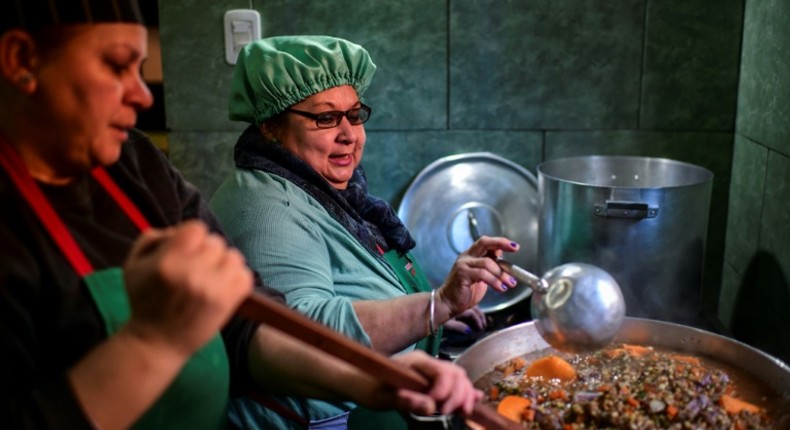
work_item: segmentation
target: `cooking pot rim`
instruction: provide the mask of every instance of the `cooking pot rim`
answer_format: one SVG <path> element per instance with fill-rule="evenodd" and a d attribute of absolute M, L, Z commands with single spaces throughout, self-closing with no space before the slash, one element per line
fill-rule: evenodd
<path fill-rule="evenodd" d="M 670 322 L 642 318 L 626 317 L 623 326 L 613 342 L 631 342 L 685 351 L 707 357 L 726 364 L 735 366 L 751 374 L 774 389 L 784 397 L 790 398 L 790 367 L 780 359 L 735 339 L 697 328 Z M 495 366 L 515 357 L 551 347 L 541 338 L 533 320 L 491 333 L 468 348 L 453 361 L 464 368 L 472 380 L 476 381 Z M 503 348 L 502 342 L 518 344 L 516 349 Z"/>
<path fill-rule="evenodd" d="M 537 166 L 539 180 L 547 178 L 555 181 L 588 187 L 599 188 L 645 189 L 670 189 L 704 185 L 712 181 L 714 177 L 713 172 L 706 168 L 692 163 L 668 158 L 619 155 L 589 155 L 585 156 L 574 156 L 550 159 L 544 161 Z M 601 174 L 600 169 L 606 165 L 619 170 L 639 167 L 649 171 L 658 171 L 659 166 L 665 171 L 671 168 L 675 176 L 682 170 L 688 177 L 676 184 L 667 184 L 660 186 L 647 186 L 637 182 L 627 185 L 616 185 L 608 182 L 600 183 L 590 180 L 582 180 L 569 175 L 576 175 L 586 170 L 594 170 Z M 587 165 L 587 169 L 581 168 Z"/>

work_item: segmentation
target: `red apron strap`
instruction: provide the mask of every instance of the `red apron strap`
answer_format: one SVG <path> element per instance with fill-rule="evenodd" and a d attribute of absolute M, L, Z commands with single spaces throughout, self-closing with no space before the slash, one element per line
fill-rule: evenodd
<path fill-rule="evenodd" d="M 116 202 L 120 206 L 123 211 L 137 227 L 142 233 L 151 227 L 146 219 L 134 204 L 112 179 L 103 167 L 97 166 L 91 172 L 93 176 L 104 188 Z"/>
<path fill-rule="evenodd" d="M 83 277 L 93 272 L 92 266 L 71 234 L 53 208 L 26 168 L 22 159 L 13 147 L 0 134 L 0 164 L 7 172 L 17 188 L 30 206 L 79 276 Z M 150 228 L 150 224 L 134 204 L 109 176 L 104 168 L 100 166 L 92 170 L 92 175 L 108 193 L 140 231 L 144 231 Z"/>
<path fill-rule="evenodd" d="M 30 206 L 77 273 L 83 277 L 93 272 L 93 267 L 79 247 L 34 180 L 30 175 L 16 151 L 7 141 L 0 137 L 0 163 L 7 172 L 17 188 Z"/>

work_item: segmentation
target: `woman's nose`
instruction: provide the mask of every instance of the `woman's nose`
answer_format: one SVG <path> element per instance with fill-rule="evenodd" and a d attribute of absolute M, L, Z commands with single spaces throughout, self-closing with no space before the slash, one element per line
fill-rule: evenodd
<path fill-rule="evenodd" d="M 345 115 L 338 126 L 338 136 L 337 140 L 342 143 L 349 144 L 354 143 L 357 139 L 358 133 L 358 129 L 361 125 L 356 126 L 351 124 Z"/>
<path fill-rule="evenodd" d="M 151 92 L 141 76 L 137 74 L 137 76 L 132 77 L 126 89 L 125 97 L 125 101 L 129 104 L 133 105 L 137 110 L 142 110 L 150 108 L 153 104 L 153 96 Z"/>

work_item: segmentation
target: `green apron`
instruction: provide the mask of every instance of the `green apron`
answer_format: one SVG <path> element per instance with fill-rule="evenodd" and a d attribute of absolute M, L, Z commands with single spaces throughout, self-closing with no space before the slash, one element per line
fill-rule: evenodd
<path fill-rule="evenodd" d="M 403 430 L 408 428 L 407 422 L 398 411 L 376 411 L 360 406 L 351 411 L 348 423 L 349 430 Z M 384 254 L 385 259 L 396 274 L 408 294 L 423 292 L 430 292 L 432 288 L 427 278 L 422 270 L 409 254 L 400 255 L 397 251 L 391 250 Z M 416 345 L 415 349 L 420 349 L 435 357 L 438 353 L 442 330 L 440 326 L 433 336 L 428 336 L 420 340 Z"/>
<path fill-rule="evenodd" d="M 402 256 L 396 251 L 391 250 L 385 253 L 384 257 L 398 277 L 401 283 L 409 294 L 424 292 L 430 292 L 432 288 L 423 270 L 408 252 Z M 426 336 L 417 343 L 416 348 L 422 350 L 435 357 L 438 355 L 442 331 L 441 325 L 433 336 Z"/>
<path fill-rule="evenodd" d="M 132 427 L 138 429 L 217 429 L 227 427 L 227 407 L 229 392 L 229 365 L 223 341 L 218 334 L 206 345 L 192 356 L 182 369 L 176 378 L 157 401 Z M 130 314 L 130 308 L 120 268 L 111 268 L 89 274 L 83 278 L 87 285 L 104 321 L 107 334 L 109 337 L 128 321 Z"/>
<path fill-rule="evenodd" d="M 227 427 L 226 411 L 229 393 L 229 365 L 223 341 L 217 334 L 210 342 L 192 356 L 156 403 L 135 423 L 134 428 L 143 429 L 206 429 Z M 131 313 L 121 268 L 110 268 L 96 272 L 64 224 L 29 173 L 14 148 L 0 136 L 0 164 L 7 172 L 15 185 L 73 268 L 85 282 L 104 322 L 108 338 L 128 321 Z M 141 231 L 149 228 L 148 223 L 136 207 L 100 166 L 91 171 L 95 178 Z"/>

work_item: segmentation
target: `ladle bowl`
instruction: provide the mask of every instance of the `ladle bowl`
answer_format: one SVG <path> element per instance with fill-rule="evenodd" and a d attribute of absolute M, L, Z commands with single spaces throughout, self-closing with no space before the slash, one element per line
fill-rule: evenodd
<path fill-rule="evenodd" d="M 559 350 L 574 352 L 588 351 L 598 349 L 608 344 L 619 331 L 625 316 L 625 301 L 621 290 L 615 279 L 607 272 L 593 265 L 582 263 L 567 263 L 550 270 L 541 278 L 503 259 L 497 259 L 499 265 L 521 282 L 525 283 L 532 288 L 531 311 L 537 330 L 547 343 Z"/>
<path fill-rule="evenodd" d="M 584 263 L 567 263 L 550 270 L 541 278 L 518 266 L 492 253 L 488 255 L 495 260 L 503 270 L 513 275 L 516 279 L 532 288 L 531 313 L 537 329 L 546 342 L 558 350 L 573 352 L 580 352 L 598 349 L 608 344 L 620 329 L 625 316 L 625 300 L 619 285 L 609 273 L 596 266 Z M 473 212 L 468 210 L 468 223 L 471 237 L 476 241 L 480 236 L 477 221 Z"/>

